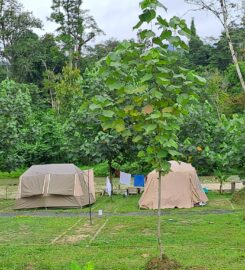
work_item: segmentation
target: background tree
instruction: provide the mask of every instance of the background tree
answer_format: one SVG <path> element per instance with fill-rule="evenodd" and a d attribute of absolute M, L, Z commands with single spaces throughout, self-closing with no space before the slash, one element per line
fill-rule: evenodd
<path fill-rule="evenodd" d="M 188 54 L 187 54 L 192 67 L 198 68 L 196 67 L 199 66 L 206 66 L 209 64 L 210 60 L 210 51 L 211 49 L 209 45 L 203 43 L 203 42 L 197 34 L 196 31 L 195 22 L 194 24 L 194 20 L 192 17 L 191 26 L 191 36 L 189 42 L 189 50 Z"/>
<path fill-rule="evenodd" d="M 11 45 L 7 46 L 4 53 L 7 58 L 12 60 L 9 68 L 11 72 L 11 78 L 18 82 L 31 83 L 39 84 L 42 79 L 42 73 L 37 66 L 40 64 L 41 51 L 42 45 L 38 36 L 31 31 L 27 32 L 27 31 L 15 39 Z"/>
<path fill-rule="evenodd" d="M 103 32 L 98 26 L 96 22 L 92 16 L 88 15 L 88 11 L 81 8 L 83 0 L 53 0 L 51 7 L 53 11 L 51 14 L 50 19 L 60 26 L 55 30 L 58 32 L 58 39 L 61 43 L 63 47 L 64 51 L 68 52 L 69 63 L 72 68 L 72 66 L 79 67 L 80 63 L 82 51 L 83 46 L 93 39 L 96 36 L 103 33 Z"/>
<path fill-rule="evenodd" d="M 233 45 L 232 38 L 231 38 L 229 26 L 231 22 L 230 17 L 233 13 L 234 9 L 238 7 L 237 6 L 234 2 L 227 0 L 220 0 L 216 1 L 208 0 L 186 0 L 186 2 L 200 6 L 201 9 L 207 10 L 214 14 L 218 19 L 221 23 L 224 28 L 225 33 L 226 37 L 229 47 L 232 59 L 236 68 L 237 73 L 241 84 L 241 86 L 245 95 L 245 84 L 243 76 L 241 72 L 237 57 L 237 54 Z"/>
<path fill-rule="evenodd" d="M 96 63 L 104 57 L 111 52 L 115 50 L 115 49 L 120 43 L 120 42 L 114 39 L 109 39 L 102 43 L 98 43 L 93 46 L 86 45 L 86 47 L 84 51 L 85 52 L 82 58 L 81 63 L 81 69 L 82 73 L 84 72 L 86 68 L 90 68 L 91 70 L 95 65 L 96 67 Z"/>
<path fill-rule="evenodd" d="M 28 86 L 22 84 L 18 84 L 12 81 L 6 80 L 0 83 L 0 127 L 1 131 L 0 138 L 0 170 L 7 171 L 9 172 L 17 168 L 22 167 L 25 163 L 24 153 L 25 151 L 24 147 L 23 147 L 28 140 L 28 134 L 32 127 L 32 122 L 33 116 L 31 104 L 31 97 Z"/>
<path fill-rule="evenodd" d="M 216 110 L 207 102 L 194 104 L 188 108 L 190 114 L 184 116 L 179 134 L 178 135 L 180 142 L 180 151 L 187 162 L 191 163 L 198 169 L 199 173 L 205 175 L 212 174 L 215 172 L 220 172 L 227 175 L 227 174 L 238 173 L 239 171 L 243 171 L 244 157 L 244 153 L 243 153 L 245 145 L 243 133 L 245 130 L 244 123 L 245 119 L 244 115 L 238 115 L 234 114 L 231 118 L 221 114 L 217 117 Z"/>
<path fill-rule="evenodd" d="M 6 60 L 10 67 L 15 64 L 14 61 L 13 55 L 9 53 L 6 53 L 6 49 L 12 46 L 18 39 L 22 37 L 27 33 L 29 33 L 32 29 L 37 28 L 41 28 L 42 24 L 40 20 L 33 17 L 32 13 L 27 11 L 23 11 L 23 6 L 16 0 L 0 0 L 0 35 L 1 55 L 2 59 Z"/>
<path fill-rule="evenodd" d="M 212 64 L 220 70 L 225 70 L 229 65 L 233 63 L 230 51 L 225 32 L 222 32 L 222 33 L 219 39 L 216 43 L 214 43 L 212 56 L 211 59 Z M 236 52 L 237 52 L 237 57 L 239 62 L 244 61 L 245 57 L 245 30 L 243 24 L 236 24 L 232 23 L 229 27 L 230 34 L 232 42 Z"/>

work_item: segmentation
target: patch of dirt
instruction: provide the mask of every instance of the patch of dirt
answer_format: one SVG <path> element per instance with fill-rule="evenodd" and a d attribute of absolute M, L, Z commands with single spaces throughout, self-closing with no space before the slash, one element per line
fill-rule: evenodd
<path fill-rule="evenodd" d="M 238 204 L 244 204 L 245 200 L 245 187 L 239 191 L 235 193 L 234 194 L 231 201 Z"/>
<path fill-rule="evenodd" d="M 141 257 L 146 258 L 147 258 L 151 255 L 147 254 L 142 254 Z"/>
<path fill-rule="evenodd" d="M 189 267 L 185 268 L 181 267 L 181 266 L 177 261 L 170 259 L 166 256 L 164 256 L 162 260 L 160 258 L 156 257 L 152 258 L 147 264 L 145 270 L 179 270 L 183 269 L 188 270 L 207 270 L 207 268 L 196 266 Z M 148 255 L 149 254 L 142 254 L 141 256 L 145 258 L 149 257 L 145 255 Z"/>
<path fill-rule="evenodd" d="M 64 244 L 63 243 L 75 244 L 81 241 L 87 240 L 89 238 L 93 235 L 95 234 L 99 227 L 99 224 L 93 225 L 88 224 L 90 223 L 85 223 L 80 227 L 76 229 L 69 234 L 69 233 L 60 238 L 56 243 Z"/>
<path fill-rule="evenodd" d="M 33 264 L 31 263 L 27 264 L 27 266 L 25 268 L 25 270 L 34 270 L 35 268 Z"/>
<path fill-rule="evenodd" d="M 177 261 L 170 259 L 166 256 L 165 256 L 161 259 L 157 257 L 151 259 L 147 264 L 145 270 L 180 270 L 181 268 L 180 264 Z"/>
<path fill-rule="evenodd" d="M 152 236 L 153 233 L 152 230 L 148 229 L 144 229 L 142 230 L 142 234 L 144 234 L 146 236 Z"/>
<path fill-rule="evenodd" d="M 24 225 L 20 225 L 19 230 L 20 230 L 20 234 L 22 235 L 26 235 L 30 232 L 30 228 L 28 226 Z"/>
<path fill-rule="evenodd" d="M 67 236 L 65 238 L 60 240 L 59 243 L 76 243 L 85 239 L 89 237 L 91 235 L 79 234 L 81 235 Z"/>
<path fill-rule="evenodd" d="M 123 225 L 117 225 L 115 226 L 114 226 L 113 230 L 119 231 L 124 228 L 126 227 Z"/>

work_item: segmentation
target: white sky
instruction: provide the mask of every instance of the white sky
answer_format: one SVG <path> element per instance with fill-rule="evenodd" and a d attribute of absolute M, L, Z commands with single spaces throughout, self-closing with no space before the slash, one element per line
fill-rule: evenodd
<path fill-rule="evenodd" d="M 138 16 L 140 13 L 139 4 L 140 0 L 83 0 L 83 8 L 90 10 L 89 14 L 93 16 L 99 26 L 106 34 L 104 37 L 97 38 L 97 42 L 111 38 L 115 38 L 119 40 L 135 37 L 135 32 L 132 31 L 132 27 L 138 22 Z M 162 0 L 162 3 L 168 8 L 168 12 L 164 15 L 169 18 L 175 15 L 185 18 L 188 24 L 190 24 L 191 18 L 194 17 L 198 35 L 204 39 L 211 36 L 218 37 L 221 31 L 221 26 L 218 20 L 212 15 L 206 12 L 189 11 L 186 15 L 187 11 L 193 8 L 185 3 L 184 0 Z M 43 21 L 44 27 L 43 32 L 38 32 L 41 34 L 48 32 L 54 32 L 55 28 L 55 25 L 46 19 L 51 13 L 51 7 L 52 0 L 18 0 L 23 4 L 25 9 L 33 12 L 34 16 L 39 18 Z"/>

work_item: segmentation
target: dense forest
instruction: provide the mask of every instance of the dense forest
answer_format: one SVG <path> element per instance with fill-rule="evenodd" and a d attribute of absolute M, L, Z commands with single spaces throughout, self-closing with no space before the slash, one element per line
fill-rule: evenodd
<path fill-rule="evenodd" d="M 82 10 L 82 0 L 61 1 L 53 0 L 52 13 L 49 19 L 57 24 L 56 33 L 39 36 L 34 31 L 42 27 L 42 22 L 30 12 L 25 10 L 17 0 L 0 0 L 0 42 L 1 46 L 0 87 L 0 170 L 8 172 L 34 164 L 59 163 L 74 163 L 80 165 L 90 165 L 106 162 L 116 168 L 123 168 L 132 172 L 147 170 L 144 161 L 138 158 L 151 152 L 149 136 L 131 138 L 129 125 L 133 125 L 128 116 L 136 117 L 139 110 L 143 110 L 147 122 L 159 118 L 155 112 L 149 121 L 147 117 L 154 109 L 147 100 L 154 98 L 159 106 L 164 106 L 166 121 L 162 122 L 164 127 L 162 142 L 161 157 L 166 160 L 178 159 L 192 163 L 198 170 L 200 174 L 211 174 L 219 172 L 242 173 L 245 169 L 245 94 L 241 86 L 232 58 L 225 33 L 213 40 L 202 40 L 199 36 L 193 19 L 188 30 L 184 21 L 175 17 L 168 25 L 164 19 L 158 17 L 158 22 L 165 29 L 160 37 L 153 37 L 154 33 L 149 30 L 141 30 L 141 24 L 137 24 L 138 34 L 137 40 L 120 41 L 113 39 L 91 46 L 91 41 L 104 32 L 87 11 Z M 244 18 L 229 25 L 229 30 L 243 76 L 245 76 L 245 22 Z M 142 92 L 142 84 L 151 82 L 153 73 L 148 72 L 150 68 L 157 74 L 158 81 L 154 89 L 145 98 Z M 179 36 L 173 36 L 170 27 L 174 29 L 181 28 L 180 34 L 188 35 L 188 42 L 179 40 Z M 123 104 L 126 115 L 107 109 L 113 104 L 121 108 Z M 128 95 L 124 85 L 134 85 L 135 96 Z M 158 59 L 156 46 L 163 48 L 166 59 Z M 145 133 L 150 135 L 154 128 L 154 123 L 145 127 Z M 175 111 L 178 122 L 167 128 Z M 140 18 L 148 22 L 148 14 Z M 177 100 L 179 105 L 173 106 L 173 100 Z M 149 58 L 149 47 L 154 54 Z M 189 84 L 192 90 L 191 99 L 189 93 Z M 177 88 L 178 83 L 186 86 Z M 164 148 L 173 150 L 163 152 Z"/>

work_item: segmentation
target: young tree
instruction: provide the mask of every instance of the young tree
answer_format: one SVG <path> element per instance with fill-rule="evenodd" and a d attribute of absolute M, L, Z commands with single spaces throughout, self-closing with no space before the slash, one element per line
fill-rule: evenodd
<path fill-rule="evenodd" d="M 71 111 L 72 111 L 75 98 L 76 99 L 80 99 L 82 95 L 80 71 L 78 69 L 74 69 L 68 66 L 65 66 L 62 71 L 62 76 L 58 78 L 60 79 L 54 84 L 53 84 L 56 96 L 56 106 L 58 113 L 68 116 Z"/>
<path fill-rule="evenodd" d="M 83 1 L 81 0 L 53 0 L 51 7 L 53 11 L 51 15 L 50 19 L 60 26 L 55 30 L 58 32 L 58 39 L 62 44 L 64 50 L 68 52 L 69 62 L 70 66 L 78 67 L 81 58 L 82 48 L 86 44 L 96 36 L 103 33 L 103 32 L 98 26 L 96 22 L 92 16 L 88 15 L 88 10 L 84 10 L 81 8 Z"/>
<path fill-rule="evenodd" d="M 140 2 L 142 13 L 139 17 L 139 21 L 133 29 L 138 29 L 145 24 L 150 25 L 158 25 L 160 35 L 147 28 L 139 31 L 140 38 L 143 43 L 127 42 L 120 44 L 116 51 L 109 54 L 101 65 L 100 72 L 108 91 L 94 97 L 91 102 L 93 109 L 100 113 L 99 118 L 104 129 L 113 129 L 126 139 L 132 140 L 135 144 L 145 145 L 144 149 L 138 152 L 138 157 L 157 170 L 159 175 L 158 188 L 158 213 L 157 236 L 160 258 L 163 256 L 163 248 L 161 240 L 160 220 L 161 214 L 161 176 L 169 171 L 171 165 L 166 161 L 170 158 L 176 158 L 180 155 L 177 150 L 178 146 L 177 132 L 179 128 L 179 117 L 184 113 L 186 104 L 193 98 L 193 90 L 196 84 L 202 84 L 206 82 L 193 72 L 176 65 L 177 60 L 176 56 L 169 48 L 170 43 L 174 48 L 184 50 L 189 48 L 186 44 L 175 32 L 189 36 L 190 32 L 186 25 L 185 21 L 177 17 L 173 17 L 168 21 L 156 13 L 158 7 L 166 8 L 157 0 L 145 0 Z"/>
<path fill-rule="evenodd" d="M 233 45 L 230 33 L 230 29 L 229 28 L 231 21 L 230 22 L 230 17 L 233 13 L 234 8 L 236 8 L 236 4 L 232 1 L 228 0 L 215 0 L 217 1 L 209 0 L 186 0 L 187 3 L 194 4 L 200 6 L 200 9 L 208 10 L 209 11 L 215 15 L 221 23 L 224 28 L 229 47 L 231 53 L 232 59 L 236 68 L 237 73 L 241 84 L 241 86 L 245 95 L 245 84 L 243 76 L 241 72 L 237 57 L 237 55 Z"/>

